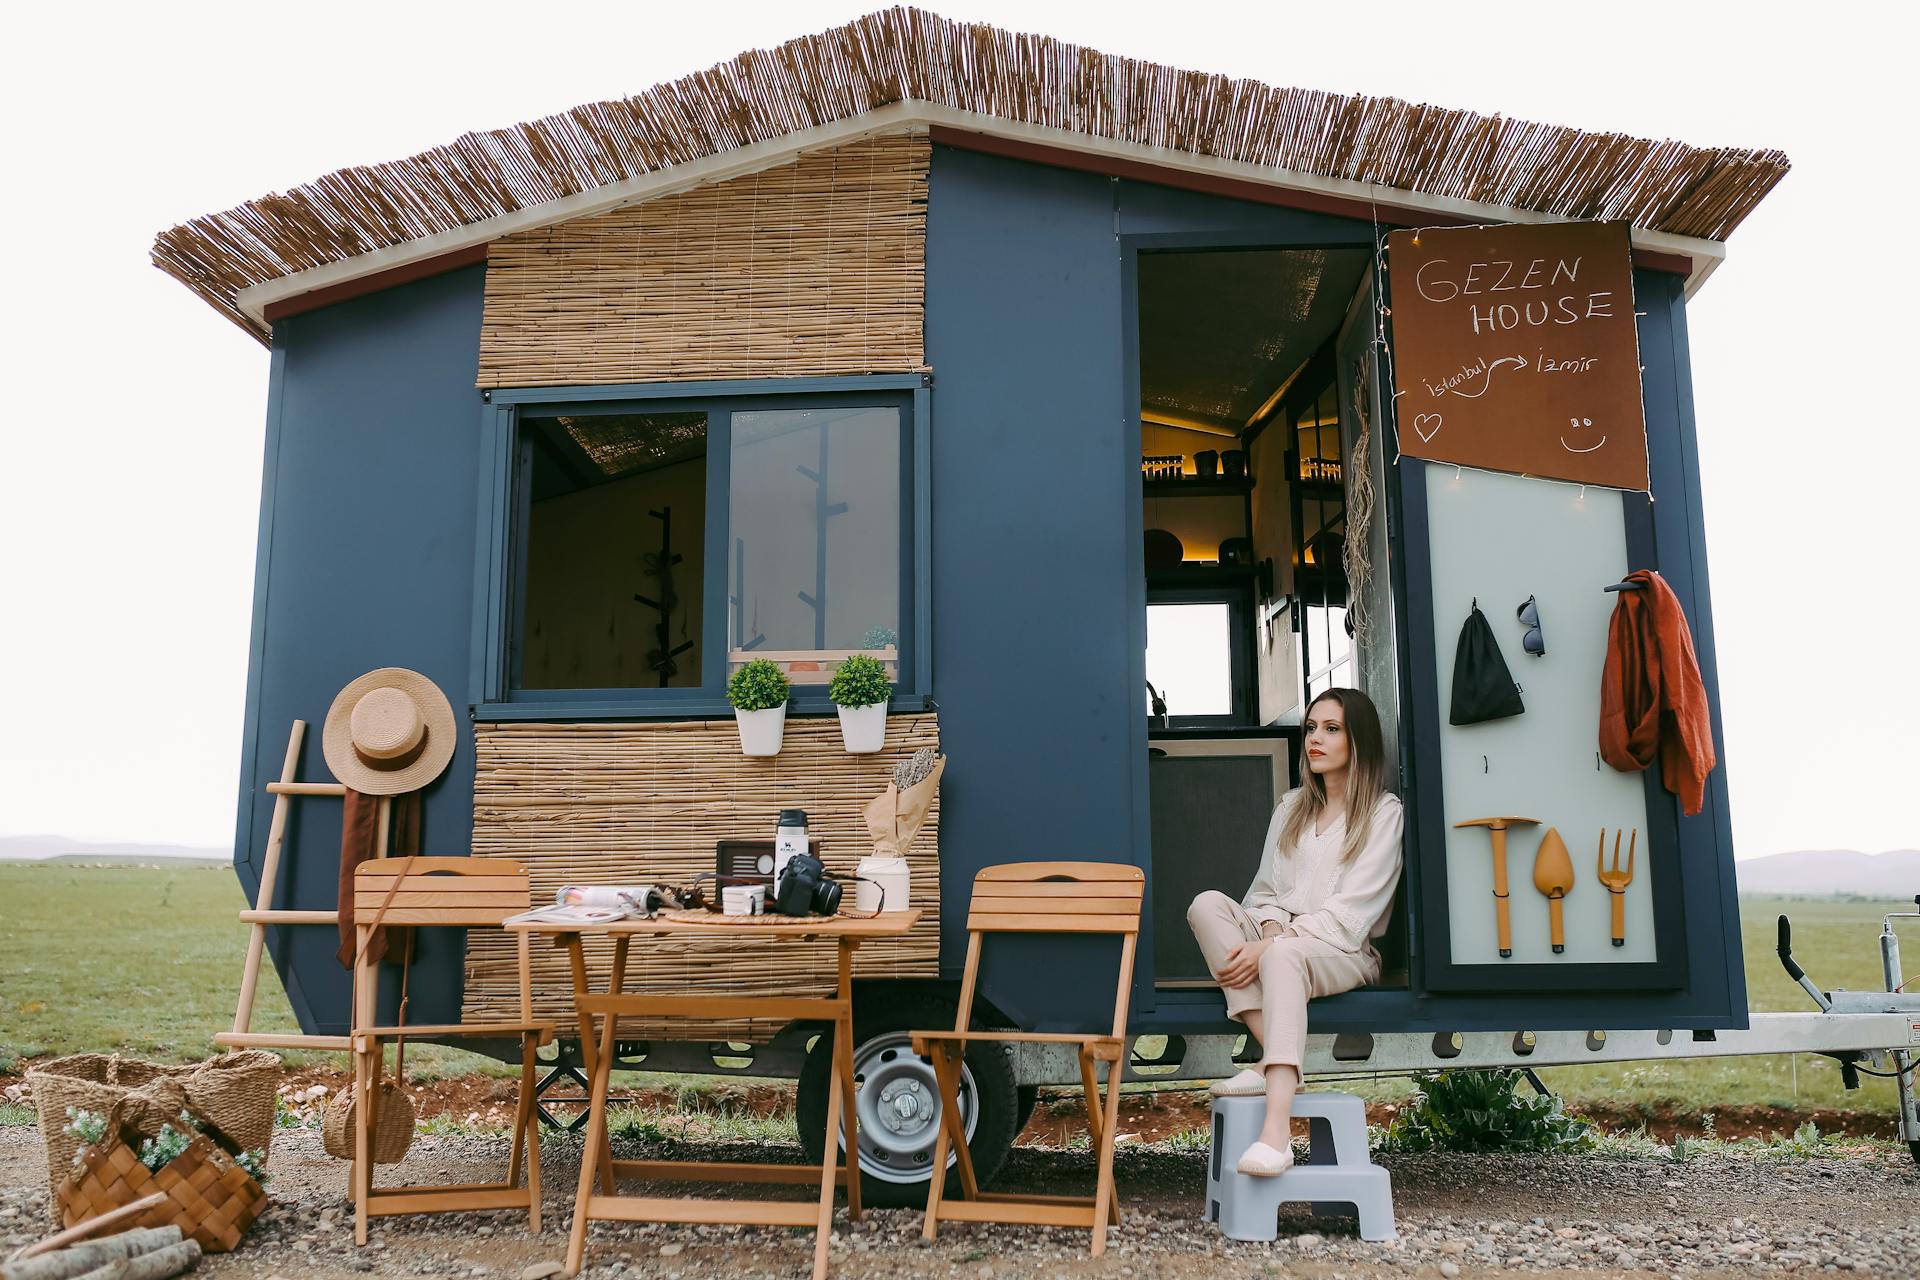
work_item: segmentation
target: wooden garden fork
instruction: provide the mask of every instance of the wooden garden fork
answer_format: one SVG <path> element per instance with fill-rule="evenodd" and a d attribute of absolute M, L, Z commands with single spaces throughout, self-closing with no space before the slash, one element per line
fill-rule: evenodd
<path fill-rule="evenodd" d="M 1613 866 L 1610 871 L 1607 866 L 1605 843 L 1605 829 L 1601 828 L 1597 853 L 1597 877 L 1610 895 L 1612 932 L 1611 939 L 1613 947 L 1624 946 L 1625 936 L 1624 903 L 1626 889 L 1633 879 L 1637 840 L 1637 828 L 1633 829 L 1629 842 L 1627 867 L 1623 872 L 1620 868 L 1620 832 L 1616 829 L 1613 850 Z"/>

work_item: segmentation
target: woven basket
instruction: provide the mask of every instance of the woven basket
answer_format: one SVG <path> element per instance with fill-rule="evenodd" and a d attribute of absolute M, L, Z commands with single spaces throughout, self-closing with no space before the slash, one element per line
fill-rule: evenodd
<path fill-rule="evenodd" d="M 195 1064 L 168 1066 L 108 1054 L 80 1054 L 48 1061 L 27 1073 L 47 1153 L 49 1209 L 53 1212 L 59 1186 L 72 1165 L 81 1141 L 65 1132 L 68 1106 L 105 1115 L 128 1093 L 162 1079 L 180 1082 L 193 1106 L 243 1148 L 269 1153 L 274 1128 L 275 1090 L 282 1066 L 277 1055 L 259 1050 L 239 1050 Z"/>
<path fill-rule="evenodd" d="M 392 1164 L 402 1160 L 410 1147 L 415 1132 L 416 1108 L 407 1093 L 393 1080 L 383 1079 L 379 1082 L 375 1124 L 371 1143 L 374 1164 Z M 354 1117 L 357 1109 L 352 1086 L 337 1091 L 323 1111 L 322 1124 L 323 1147 L 328 1154 L 338 1159 L 354 1160 Z"/>
<path fill-rule="evenodd" d="M 218 1150 L 205 1134 L 197 1135 L 184 1152 L 157 1171 L 149 1171 L 126 1141 L 115 1141 L 88 1150 L 77 1168 L 59 1184 L 56 1195 L 63 1225 L 71 1227 L 158 1191 L 167 1194 L 167 1201 L 120 1225 L 125 1229 L 178 1226 L 183 1236 L 195 1240 L 205 1252 L 231 1251 L 267 1205 L 267 1195 L 258 1182 Z"/>

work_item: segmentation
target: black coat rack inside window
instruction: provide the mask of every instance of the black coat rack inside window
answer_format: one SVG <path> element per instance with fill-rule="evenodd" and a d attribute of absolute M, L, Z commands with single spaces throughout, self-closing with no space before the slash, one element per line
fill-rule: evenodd
<path fill-rule="evenodd" d="M 679 602 L 673 578 L 673 569 L 684 557 L 671 549 L 671 506 L 652 511 L 648 514 L 661 521 L 660 550 L 656 553 L 644 553 L 645 572 L 656 579 L 656 599 L 637 593 L 632 597 L 635 601 L 658 612 L 655 628 L 656 645 L 647 652 L 647 667 L 657 673 L 659 687 L 666 688 L 678 670 L 677 657 L 694 647 L 693 640 L 684 641 L 676 646 L 672 644 L 671 617 Z"/>

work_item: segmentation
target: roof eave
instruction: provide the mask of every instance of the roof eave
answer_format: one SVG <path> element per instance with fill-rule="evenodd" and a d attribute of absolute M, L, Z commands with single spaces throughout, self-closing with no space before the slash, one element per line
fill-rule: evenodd
<path fill-rule="evenodd" d="M 1376 208 L 1387 223 L 1403 224 L 1409 214 L 1435 216 L 1451 222 L 1534 223 L 1567 220 L 1534 210 L 1424 194 L 1381 185 L 1295 172 L 1018 122 L 909 99 L 770 140 L 678 164 L 643 175 L 242 288 L 236 296 L 237 307 L 262 334 L 270 332 L 268 310 L 306 294 L 480 246 L 502 236 L 562 223 L 776 167 L 800 153 L 885 133 L 946 128 L 1011 142 L 1072 151 L 1115 162 L 1262 186 Z M 1690 298 L 1725 257 L 1724 242 L 1633 227 L 1632 242 L 1636 248 L 1688 259 L 1685 293 Z"/>

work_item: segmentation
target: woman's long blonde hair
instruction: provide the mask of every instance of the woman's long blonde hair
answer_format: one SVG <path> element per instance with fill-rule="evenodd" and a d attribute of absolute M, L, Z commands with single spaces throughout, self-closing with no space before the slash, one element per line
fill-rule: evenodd
<path fill-rule="evenodd" d="M 1342 861 L 1350 861 L 1364 848 L 1370 835 L 1373 813 L 1386 787 L 1383 736 L 1377 711 L 1367 694 L 1352 688 L 1329 688 L 1310 703 L 1306 717 L 1311 720 L 1314 707 L 1330 701 L 1340 706 L 1342 723 L 1349 740 L 1349 759 L 1344 804 L 1346 832 Z M 1306 768 L 1303 760 L 1301 785 L 1279 836 L 1280 852 L 1291 856 L 1329 803 L 1322 777 Z"/>

